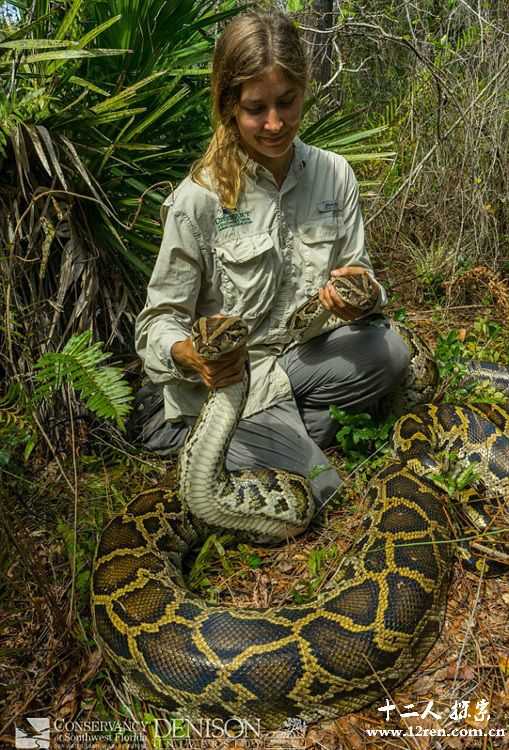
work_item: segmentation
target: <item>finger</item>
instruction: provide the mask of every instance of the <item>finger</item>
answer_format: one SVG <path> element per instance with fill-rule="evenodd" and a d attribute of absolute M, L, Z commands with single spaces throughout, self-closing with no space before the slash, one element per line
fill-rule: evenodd
<path fill-rule="evenodd" d="M 330 301 L 331 301 L 333 308 L 338 308 L 343 309 L 348 305 L 345 301 L 337 291 L 334 287 L 330 280 L 327 284 L 327 289 Z"/>
<path fill-rule="evenodd" d="M 205 357 L 202 357 L 202 363 L 204 368 L 216 369 L 231 365 L 233 363 L 238 360 L 238 351 L 221 354 L 217 359 L 209 359 Z"/>
<path fill-rule="evenodd" d="M 334 312 L 345 303 L 340 296 L 335 292 L 333 285 L 329 282 L 322 288 L 324 305 L 329 311 Z"/>
<path fill-rule="evenodd" d="M 319 289 L 319 298 L 321 303 L 324 308 L 330 311 L 332 310 L 332 303 L 331 303 L 329 295 L 328 295 L 326 287 Z"/>
<path fill-rule="evenodd" d="M 346 302 L 339 294 L 329 282 L 327 286 L 326 294 L 328 295 L 331 306 L 329 309 L 334 313 L 346 320 L 352 320 L 358 317 L 361 311 L 356 307 Z"/>
<path fill-rule="evenodd" d="M 217 376 L 223 376 L 232 373 L 236 371 L 242 372 L 246 362 L 245 358 L 230 361 L 218 360 L 211 366 L 207 368 L 209 372 Z"/>
<path fill-rule="evenodd" d="M 328 309 L 332 312 L 342 317 L 346 317 L 346 314 L 353 309 L 341 296 L 335 289 L 331 282 L 327 282 L 325 294 L 327 297 L 330 305 Z"/>
<path fill-rule="evenodd" d="M 331 276 L 335 277 L 339 277 L 349 275 L 359 275 L 368 273 L 366 268 L 355 266 L 351 266 L 349 267 L 342 267 L 331 270 Z"/>
<path fill-rule="evenodd" d="M 243 377 L 245 368 L 244 364 L 238 365 L 239 364 L 218 370 L 216 369 L 206 369 L 203 374 L 203 379 L 209 387 L 217 387 L 222 383 L 226 381 L 233 382 L 239 382 Z"/>
<path fill-rule="evenodd" d="M 244 349 L 239 356 L 239 352 L 228 353 L 216 360 L 210 360 L 202 357 L 200 364 L 200 374 L 212 375 L 221 373 L 227 369 L 233 367 L 242 367 L 245 363 L 247 358 L 246 355 L 247 353 Z"/>

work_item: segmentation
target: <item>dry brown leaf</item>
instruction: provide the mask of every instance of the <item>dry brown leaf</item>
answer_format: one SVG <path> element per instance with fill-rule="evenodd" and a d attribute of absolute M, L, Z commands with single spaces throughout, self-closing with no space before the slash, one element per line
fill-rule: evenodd
<path fill-rule="evenodd" d="M 469 704 L 468 712 L 465 718 L 465 723 L 474 728 L 483 730 L 487 728 L 489 723 L 489 705 L 484 717 L 484 721 L 477 720 L 482 717 L 478 712 L 476 704 L 476 700 L 471 700 Z"/>
<path fill-rule="evenodd" d="M 509 690 L 508 690 L 504 692 L 500 692 L 496 693 L 497 704 L 501 706 L 503 708 L 509 707 Z"/>
<path fill-rule="evenodd" d="M 345 750 L 365 750 L 366 746 L 365 729 L 366 722 L 363 718 L 356 715 L 351 715 L 334 720 L 334 726 L 337 737 L 345 742 Z"/>
<path fill-rule="evenodd" d="M 336 733 L 329 730 L 316 727 L 309 729 L 306 735 L 305 742 L 306 750 L 314 749 L 312 750 L 339 750 L 341 746 L 339 739 Z"/>
<path fill-rule="evenodd" d="M 86 683 L 89 679 L 93 678 L 98 671 L 102 663 L 103 658 L 101 653 L 98 648 L 90 653 L 87 664 L 86 663 L 85 671 L 83 675 L 80 679 L 80 683 L 82 684 Z"/>
<path fill-rule="evenodd" d="M 270 578 L 268 575 L 257 570 L 255 573 L 255 584 L 253 592 L 253 601 L 256 606 L 261 608 L 269 606 L 272 589 L 272 583 Z"/>
<path fill-rule="evenodd" d="M 452 679 L 449 675 L 450 675 L 450 671 L 451 667 L 449 666 L 445 666 L 438 669 L 434 672 L 432 679 L 432 690 L 435 688 L 437 683 L 447 680 Z"/>
<path fill-rule="evenodd" d="M 464 742 L 463 738 L 451 736 L 446 736 L 441 738 L 441 742 L 443 742 L 445 747 L 454 750 L 461 750 L 464 746 Z"/>
<path fill-rule="evenodd" d="M 446 673 L 443 679 L 452 680 L 456 679 L 461 680 L 472 680 L 475 676 L 475 672 L 470 666 L 466 665 L 461 666 L 457 673 L 456 672 L 457 667 L 456 662 L 450 664 L 447 668 Z"/>
<path fill-rule="evenodd" d="M 415 717 L 406 717 L 401 720 L 401 728 L 405 730 L 410 727 L 415 729 L 416 736 L 412 736 L 412 747 L 416 750 L 431 750 L 432 746 L 432 738 L 430 737 L 416 735 L 421 730 L 416 727 L 421 727 L 424 729 L 429 729 L 436 728 L 434 719 L 428 718 L 422 718 L 420 715 Z M 417 710 L 421 713 L 423 709 L 420 706 Z"/>
<path fill-rule="evenodd" d="M 509 655 L 500 655 L 498 661 L 499 668 L 501 672 L 504 676 L 509 676 Z"/>
<path fill-rule="evenodd" d="M 78 701 L 78 691 L 76 685 L 70 685 L 67 690 L 61 692 L 54 710 L 59 719 L 63 719 L 74 716 L 76 714 Z"/>
<path fill-rule="evenodd" d="M 419 697 L 431 694 L 435 688 L 438 680 L 436 673 L 432 675 L 427 675 L 419 676 L 416 680 L 414 687 L 414 693 L 415 697 Z"/>
<path fill-rule="evenodd" d="M 281 732 L 273 732 L 268 739 L 264 737 L 264 742 L 263 747 L 269 750 L 303 750 L 303 748 L 307 746 L 305 739 L 302 737 L 289 737 L 287 733 Z"/>
<path fill-rule="evenodd" d="M 290 572 L 294 570 L 294 565 L 291 563 L 287 561 L 282 561 L 278 563 L 276 567 L 278 571 L 282 573 L 286 573 Z"/>

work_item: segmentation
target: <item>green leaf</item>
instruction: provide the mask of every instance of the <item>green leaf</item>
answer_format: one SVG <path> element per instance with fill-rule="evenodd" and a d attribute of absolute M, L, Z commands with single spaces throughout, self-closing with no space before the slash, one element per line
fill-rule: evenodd
<path fill-rule="evenodd" d="M 185 76 L 191 77 L 192 76 L 211 76 L 212 72 L 211 66 L 206 68 L 173 68 L 168 71 L 167 75 L 176 76 L 180 77 Z"/>
<path fill-rule="evenodd" d="M 262 559 L 259 556 L 255 554 L 251 554 L 248 558 L 248 564 L 251 569 L 256 569 L 260 567 L 262 563 Z"/>
<path fill-rule="evenodd" d="M 48 48 L 73 48 L 77 47 L 77 43 L 74 41 L 63 41 L 51 39 L 24 39 L 5 42 L 0 42 L 0 48 L 5 48 L 17 50 Z"/>
<path fill-rule="evenodd" d="M 85 122 L 89 120 L 92 127 L 108 123 L 114 123 L 123 118 L 130 117 L 137 114 L 141 114 L 147 111 L 147 108 L 143 107 L 135 108 L 123 110 L 117 110 L 94 116 L 92 112 L 86 112 L 88 113 L 79 119 Z"/>
<path fill-rule="evenodd" d="M 291 593 L 292 598 L 295 604 L 302 604 L 306 602 L 307 598 L 300 593 L 294 590 Z"/>
<path fill-rule="evenodd" d="M 85 47 L 98 36 L 113 25 L 119 21 L 122 17 L 122 15 L 117 15 L 109 19 L 108 19 L 94 28 L 86 34 L 80 39 L 78 43 L 80 47 Z"/>
<path fill-rule="evenodd" d="M 0 449 L 0 467 L 4 467 L 8 465 L 11 459 L 11 455 L 10 452 L 4 449 Z"/>
<path fill-rule="evenodd" d="M 82 78 L 77 76 L 72 76 L 69 78 L 69 82 L 88 89 L 94 92 L 105 96 L 109 96 L 109 92 L 93 83 Z"/>
<path fill-rule="evenodd" d="M 151 125 L 159 119 L 173 107 L 188 96 L 188 90 L 186 88 L 179 91 L 171 97 L 161 106 L 153 112 L 133 129 L 126 137 L 126 140 L 131 140 L 147 129 Z"/>
<path fill-rule="evenodd" d="M 76 18 L 82 4 L 83 0 L 73 0 L 71 6 L 68 11 L 64 17 L 60 26 L 57 30 L 55 34 L 55 39 L 63 39 L 72 26 L 75 19 Z"/>
<path fill-rule="evenodd" d="M 124 429 L 125 419 L 130 410 L 129 404 L 133 397 L 130 388 L 124 380 L 122 372 L 119 368 L 102 365 L 110 355 L 102 351 L 100 342 L 92 343 L 92 335 L 89 330 L 72 337 L 61 352 L 44 354 L 34 365 L 37 370 L 36 379 L 38 386 L 35 391 L 34 398 L 40 400 L 67 383 L 80 392 L 86 406 L 98 416 L 115 421 L 120 429 Z"/>
<path fill-rule="evenodd" d="M 131 50 L 111 49 L 96 49 L 92 51 L 81 49 L 71 49 L 67 50 L 57 50 L 53 52 L 49 52 L 32 55 L 24 59 L 22 63 L 30 63 L 42 61 L 59 60 L 67 60 L 83 58 L 91 58 L 106 57 L 118 55 L 124 55 L 132 51 Z"/>
<path fill-rule="evenodd" d="M 408 316 L 407 312 L 405 308 L 399 308 L 399 309 L 395 311 L 393 315 L 394 319 L 398 322 L 404 322 L 406 321 Z"/>
<path fill-rule="evenodd" d="M 146 86 L 153 81 L 168 73 L 164 70 L 155 73 L 122 90 L 120 93 L 105 100 L 92 107 L 91 111 L 98 113 L 116 108 L 125 106 L 126 100 L 130 98 L 140 89 Z"/>
<path fill-rule="evenodd" d="M 330 465 L 322 464 L 314 465 L 308 473 L 307 478 L 309 480 L 313 480 L 322 473 L 326 471 L 330 470 Z"/>

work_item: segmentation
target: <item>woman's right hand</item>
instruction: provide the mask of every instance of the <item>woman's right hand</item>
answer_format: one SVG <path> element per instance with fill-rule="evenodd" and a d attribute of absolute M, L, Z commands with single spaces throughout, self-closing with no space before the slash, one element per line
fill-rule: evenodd
<path fill-rule="evenodd" d="M 245 364 L 247 359 L 247 351 L 245 347 L 223 355 L 217 360 L 208 360 L 197 353 L 190 338 L 174 343 L 171 349 L 171 355 L 175 363 L 181 368 L 193 370 L 199 374 L 204 384 L 211 389 L 220 388 L 241 381 L 244 375 Z"/>

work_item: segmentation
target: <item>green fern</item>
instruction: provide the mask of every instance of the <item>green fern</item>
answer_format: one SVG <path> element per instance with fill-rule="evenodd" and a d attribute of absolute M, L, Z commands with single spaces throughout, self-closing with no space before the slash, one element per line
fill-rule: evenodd
<path fill-rule="evenodd" d="M 11 462 L 12 458 L 21 446 L 23 446 L 23 456 L 26 462 L 31 454 L 37 440 L 36 430 L 31 418 L 27 395 L 21 386 L 17 383 L 11 383 L 6 393 L 0 397 L 0 467 L 4 467 Z"/>
<path fill-rule="evenodd" d="M 87 408 L 100 417 L 115 421 L 120 429 L 124 429 L 126 416 L 130 409 L 130 402 L 133 398 L 130 387 L 124 380 L 121 368 L 101 365 L 111 354 L 103 352 L 101 342 L 92 343 L 92 332 L 87 331 L 72 337 L 61 352 L 44 354 L 34 366 L 37 370 L 36 379 L 39 384 L 34 392 L 35 399 L 42 399 L 58 389 L 64 384 L 69 384 L 79 392 Z"/>

